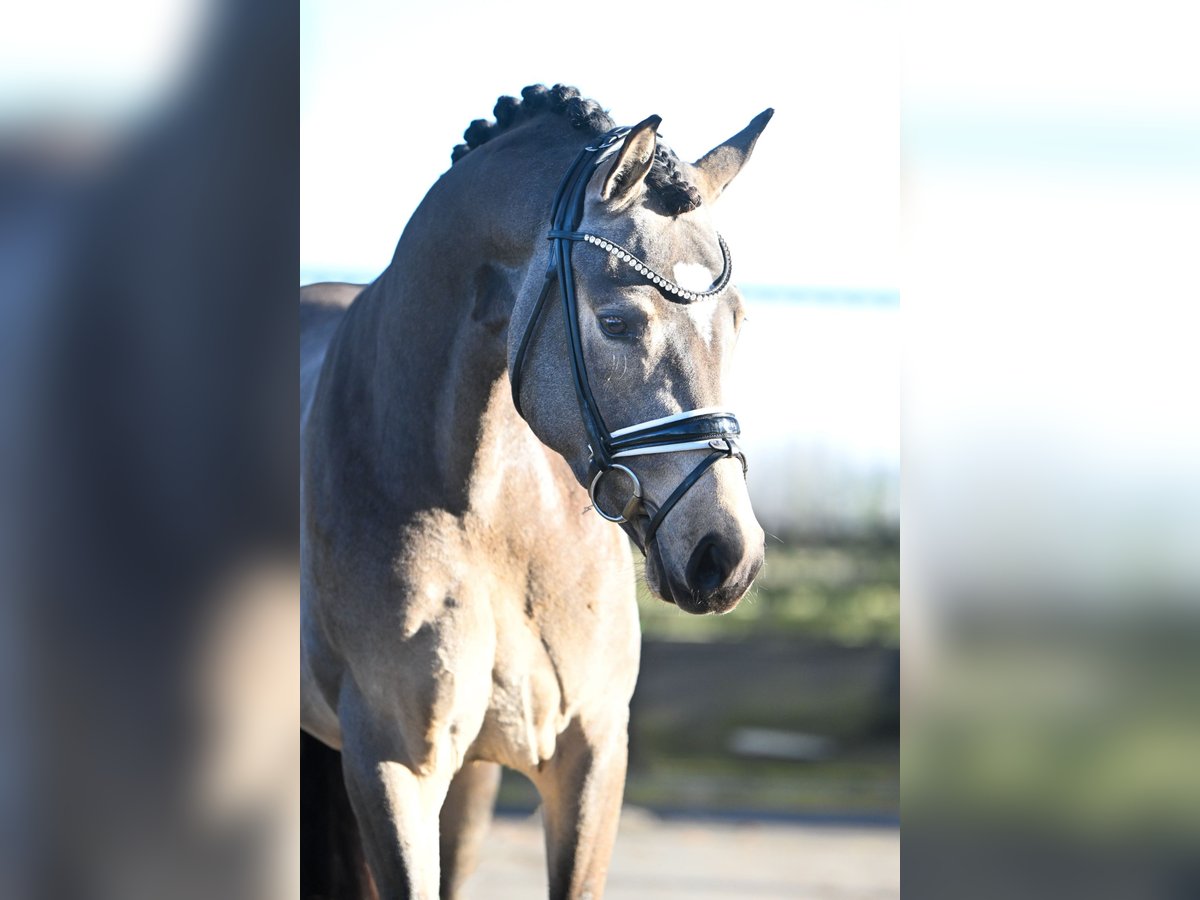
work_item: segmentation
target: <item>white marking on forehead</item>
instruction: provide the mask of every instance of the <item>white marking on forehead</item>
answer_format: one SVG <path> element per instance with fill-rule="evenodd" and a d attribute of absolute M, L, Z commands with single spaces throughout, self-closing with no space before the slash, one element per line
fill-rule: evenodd
<path fill-rule="evenodd" d="M 674 265 L 674 281 L 686 290 L 702 292 L 712 287 L 715 277 L 707 267 L 694 263 L 679 262 Z"/>

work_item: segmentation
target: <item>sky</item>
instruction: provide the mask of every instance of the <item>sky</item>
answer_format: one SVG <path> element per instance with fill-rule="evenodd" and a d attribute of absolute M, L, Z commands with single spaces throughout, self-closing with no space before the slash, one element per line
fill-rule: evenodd
<path fill-rule="evenodd" d="M 496 98 L 536 82 L 573 84 L 627 125 L 656 113 L 664 118 L 660 132 L 681 157 L 695 159 L 737 131 L 766 106 L 777 111 L 747 166 L 714 213 L 735 254 L 740 283 L 894 291 L 898 280 L 899 134 L 898 46 L 891 4 L 876 2 L 790 4 L 785 18 L 775 3 L 708 3 L 617 6 L 562 4 L 550 8 L 470 1 L 456 4 L 328 3 L 305 1 L 301 25 L 302 271 L 372 277 L 388 262 L 403 225 L 430 185 L 448 166 L 450 152 L 471 120 L 490 117 Z"/>

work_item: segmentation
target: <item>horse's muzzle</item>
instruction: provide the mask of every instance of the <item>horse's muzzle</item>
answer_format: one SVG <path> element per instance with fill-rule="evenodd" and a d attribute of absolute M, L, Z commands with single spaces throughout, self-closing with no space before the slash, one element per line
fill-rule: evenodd
<path fill-rule="evenodd" d="M 661 554 L 656 549 L 648 556 L 647 581 L 663 600 L 673 603 L 686 612 L 697 615 L 726 613 L 732 610 L 749 589 L 763 564 L 763 547 L 747 548 L 740 536 L 713 533 L 704 537 L 692 552 L 681 578 L 673 577 L 666 573 Z"/>

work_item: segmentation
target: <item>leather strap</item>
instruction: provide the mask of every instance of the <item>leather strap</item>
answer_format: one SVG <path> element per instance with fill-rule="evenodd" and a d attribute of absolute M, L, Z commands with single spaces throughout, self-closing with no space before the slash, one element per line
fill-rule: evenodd
<path fill-rule="evenodd" d="M 513 403 L 519 414 L 524 418 L 520 397 L 524 363 L 528 348 L 555 279 L 556 271 L 552 262 L 546 273 L 542 288 L 537 299 L 530 321 L 523 334 L 516 353 L 510 379 Z"/>
<path fill-rule="evenodd" d="M 646 553 L 659 528 L 669 512 L 679 501 L 715 463 L 723 459 L 735 456 L 742 462 L 744 475 L 746 468 L 745 457 L 732 441 L 726 441 L 726 450 L 715 450 L 707 455 L 677 487 L 657 509 L 651 518 L 643 537 L 643 553 Z"/>
<path fill-rule="evenodd" d="M 730 438 L 736 438 L 740 433 L 740 427 L 736 418 L 730 413 L 721 412 L 702 417 L 655 426 L 609 437 L 614 456 L 629 455 L 641 455 L 638 451 L 665 445 Z"/>

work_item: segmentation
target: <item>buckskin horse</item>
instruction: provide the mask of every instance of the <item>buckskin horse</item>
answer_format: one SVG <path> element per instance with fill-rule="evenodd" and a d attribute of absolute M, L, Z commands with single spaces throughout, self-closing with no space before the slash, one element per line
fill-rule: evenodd
<path fill-rule="evenodd" d="M 680 159 L 658 137 L 659 116 L 622 129 L 574 88 L 534 86 L 497 102 L 494 122 L 475 121 L 403 231 L 389 267 L 369 286 L 321 283 L 301 289 L 302 729 L 337 752 L 367 872 L 360 890 L 387 898 L 454 896 L 471 868 L 491 813 L 502 765 L 525 774 L 541 794 L 551 897 L 600 897 L 617 828 L 626 769 L 628 709 L 640 661 L 631 541 L 645 554 L 645 582 L 658 597 L 694 614 L 728 612 L 748 590 L 763 561 L 763 533 L 749 505 L 737 418 L 722 406 L 722 384 L 745 310 L 731 277 L 731 255 L 709 216 L 715 202 L 746 161 L 772 110 L 691 164 Z"/>

